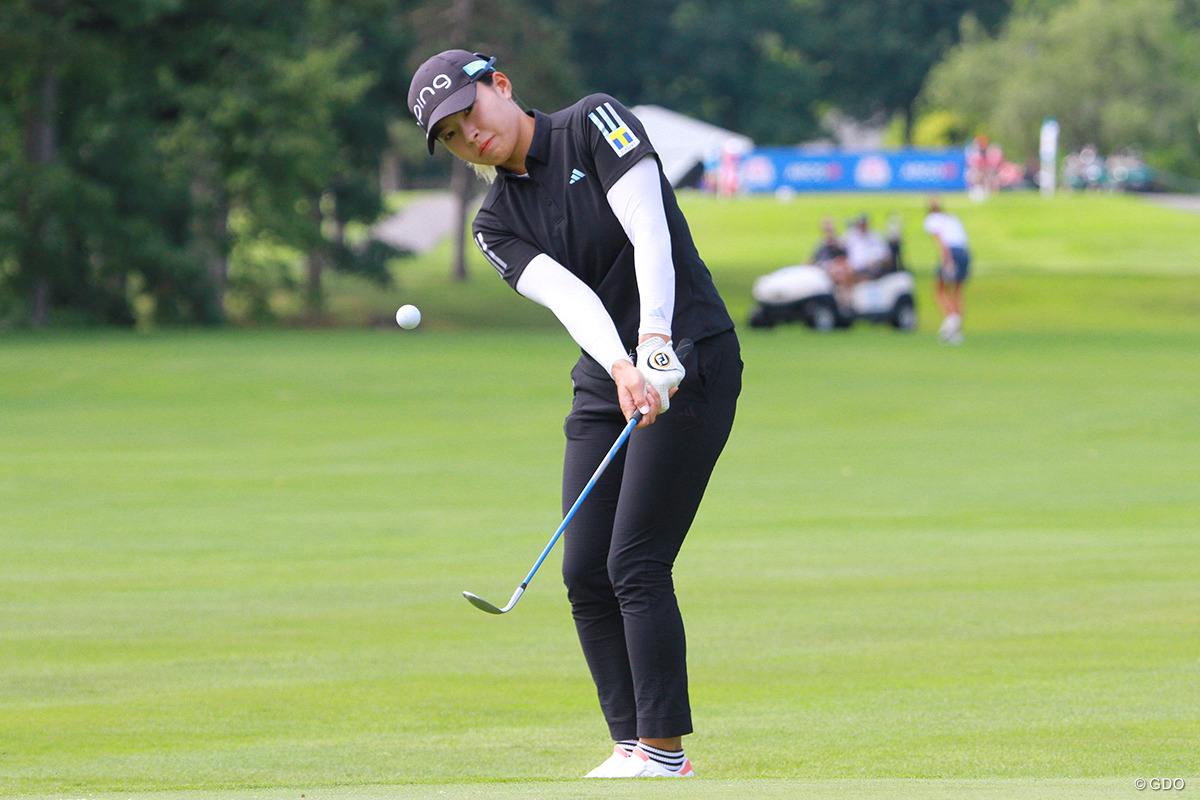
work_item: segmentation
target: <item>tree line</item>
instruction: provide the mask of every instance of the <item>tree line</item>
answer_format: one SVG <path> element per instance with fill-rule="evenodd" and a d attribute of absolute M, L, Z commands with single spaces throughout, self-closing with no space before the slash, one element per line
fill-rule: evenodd
<path fill-rule="evenodd" d="M 1003 98 L 1005 42 L 1076 6 L 1125 4 L 1124 0 L 648 0 L 623 4 L 594 0 L 6 0 L 0 7 L 0 325 L 44 325 L 57 320 L 130 325 L 141 313 L 161 323 L 222 323 L 235 305 L 240 316 L 267 315 L 272 292 L 293 291 L 318 315 L 328 270 L 349 271 L 386 284 L 394 251 L 352 233 L 380 218 L 388 190 L 446 184 L 450 160 L 429 158 L 405 107 L 409 76 L 423 58 L 446 47 L 467 45 L 492 55 L 518 79 L 519 98 L 529 106 L 554 110 L 591 91 L 607 91 L 628 104 L 655 103 L 749 135 L 761 144 L 794 144 L 819 134 L 822 115 L 832 107 L 863 121 L 896 119 L 908 138 L 918 117 L 932 108 L 951 110 L 964 130 L 1006 124 L 998 111 L 962 87 L 976 70 L 988 70 L 986 90 Z M 1181 34 L 1160 47 L 1186 49 L 1195 43 L 1197 0 L 1133 0 L 1134 5 L 1163 6 Z M 1143 114 L 1144 125 L 1178 138 L 1177 126 Z M 1186 82 L 1188 58 L 1173 50 L 1175 83 Z M 1171 141 L 1178 161 L 1200 152 L 1191 142 Z M 1143 135 L 1134 123 L 1110 127 L 1114 138 Z"/>

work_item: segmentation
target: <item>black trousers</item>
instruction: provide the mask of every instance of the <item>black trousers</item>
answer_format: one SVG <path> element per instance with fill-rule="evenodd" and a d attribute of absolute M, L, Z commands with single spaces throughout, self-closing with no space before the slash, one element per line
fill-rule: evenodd
<path fill-rule="evenodd" d="M 683 361 L 686 375 L 666 412 L 651 426 L 635 431 L 589 494 L 564 534 L 563 574 L 577 631 L 612 739 L 667 738 L 692 733 L 686 664 L 685 631 L 674 591 L 673 565 L 731 429 L 741 385 L 742 365 L 737 337 L 732 331 L 699 341 Z M 625 425 L 611 376 L 592 374 L 577 366 L 572 375 L 576 397 L 565 427 L 567 441 L 564 464 L 563 509 L 568 510 Z"/>

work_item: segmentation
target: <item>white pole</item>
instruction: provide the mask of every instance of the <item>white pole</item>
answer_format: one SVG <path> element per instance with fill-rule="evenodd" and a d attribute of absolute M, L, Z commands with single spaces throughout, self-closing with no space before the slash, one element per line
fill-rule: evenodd
<path fill-rule="evenodd" d="M 1040 164 L 1038 181 L 1041 194 L 1046 197 L 1054 196 L 1056 190 L 1057 172 L 1057 150 L 1060 127 L 1055 117 L 1049 116 L 1044 119 L 1041 127 L 1039 148 Z"/>

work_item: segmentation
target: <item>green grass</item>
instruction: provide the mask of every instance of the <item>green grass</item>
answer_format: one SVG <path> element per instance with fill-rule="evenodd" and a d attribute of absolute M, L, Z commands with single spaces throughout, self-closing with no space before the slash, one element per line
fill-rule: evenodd
<path fill-rule="evenodd" d="M 972 237 L 975 280 L 969 289 L 970 325 L 1068 330 L 1140 329 L 1146 326 L 1196 331 L 1200 311 L 1200 215 L 1161 206 L 1142 196 L 1067 193 L 1048 200 L 1031 193 L 997 194 L 981 205 L 956 194 L 941 198 L 945 207 L 961 215 Z M 820 219 L 827 214 L 839 222 L 865 210 L 879 229 L 893 213 L 901 218 L 906 261 L 916 274 L 925 330 L 936 329 L 931 279 L 936 248 L 920 227 L 928 198 L 912 194 L 863 194 L 801 195 L 787 203 L 763 196 L 726 202 L 686 191 L 680 200 L 698 246 L 736 320 L 746 320 L 752 304 L 750 290 L 754 279 L 779 267 L 807 261 L 817 241 Z M 330 316 L 356 324 L 394 325 L 392 314 L 402 302 L 416 303 L 426 316 L 422 325 L 440 330 L 559 328 L 552 315 L 514 295 L 473 247 L 468 250 L 470 279 L 464 284 L 448 280 L 451 249 L 448 243 L 424 255 L 396 262 L 397 286 L 385 292 L 344 277 L 331 276 Z"/>
<path fill-rule="evenodd" d="M 1014 271 L 1120 274 L 1167 274 L 1195 276 L 1200 262 L 1200 216 L 1158 205 L 1146 197 L 1102 194 L 1068 194 L 1046 199 L 1031 193 L 996 194 L 984 203 L 974 203 L 961 194 L 941 197 L 943 206 L 961 217 L 971 237 L 977 274 L 987 276 Z M 881 233 L 889 216 L 900 217 L 908 261 L 921 272 L 931 272 L 937 254 L 932 239 L 921 230 L 929 198 L 914 194 L 836 194 L 832 195 L 802 195 L 787 203 L 766 196 L 721 203 L 699 195 L 686 196 L 681 202 L 705 258 L 719 272 L 750 266 L 761 254 L 780 264 L 805 262 L 817 242 L 820 219 L 829 214 L 842 228 L 846 219 L 865 210 Z"/>
<path fill-rule="evenodd" d="M 574 349 L 552 321 L 481 270 L 464 291 L 444 283 L 434 256 L 404 264 L 399 292 L 383 301 L 340 295 L 344 310 L 409 296 L 427 317 L 413 333 L 390 329 L 190 332 L 5 334 L 0 349 L 0 797 L 165 798 L 644 797 L 645 787 L 571 781 L 605 756 L 606 738 L 552 556 L 514 613 L 497 620 L 468 606 L 460 590 L 506 599 L 557 524 L 561 437 Z M 928 315 L 914 336 L 866 326 L 826 338 L 796 327 L 742 332 L 746 378 L 736 429 L 678 565 L 677 584 L 687 619 L 696 732 L 687 742 L 703 780 L 653 789 L 675 797 L 1129 797 L 1139 776 L 1194 780 L 1200 725 L 1200 538 L 1200 371 L 1196 370 L 1198 271 L 1179 264 L 1118 274 L 1111 265 L 998 263 L 982 251 L 963 348 L 939 347 Z M 781 258 L 782 241 L 721 247 L 717 219 L 742 223 L 799 206 L 689 201 L 692 224 L 739 319 L 748 281 Z M 1002 207 L 971 207 L 978 239 L 1003 228 Z M 1129 200 L 1095 196 L 1096 209 Z M 828 198 L 856 209 L 861 198 Z"/>
<path fill-rule="evenodd" d="M 257 800 L 294 800 L 298 797 L 335 797 L 344 800 L 403 800 L 434 797 L 485 798 L 492 800 L 546 800 L 588 800 L 608 798 L 639 800 L 648 796 L 670 798 L 762 798 L 766 800 L 793 800 L 798 797 L 815 800 L 959 800 L 966 796 L 983 800 L 1102 800 L 1128 797 L 1135 789 L 1134 780 L 1051 779 L 1023 780 L 900 780 L 894 779 L 838 780 L 708 779 L 683 783 L 657 782 L 651 791 L 644 782 L 606 782 L 600 786 L 585 781 L 523 782 L 479 784 L 446 783 L 414 785 L 366 785 L 303 793 L 295 789 L 256 789 L 241 793 L 185 791 L 138 793 L 137 800 L 210 800 L 214 797 L 243 796 Z M 95 800 L 129 800 L 129 793 L 87 795 Z"/>

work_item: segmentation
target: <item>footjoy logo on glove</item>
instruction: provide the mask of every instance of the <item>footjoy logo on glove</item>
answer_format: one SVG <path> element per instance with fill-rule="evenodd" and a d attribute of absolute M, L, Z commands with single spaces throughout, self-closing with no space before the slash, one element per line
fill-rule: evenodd
<path fill-rule="evenodd" d="M 671 357 L 666 353 L 661 351 L 653 354 L 652 359 L 655 366 L 661 369 L 667 369 L 671 364 Z"/>

